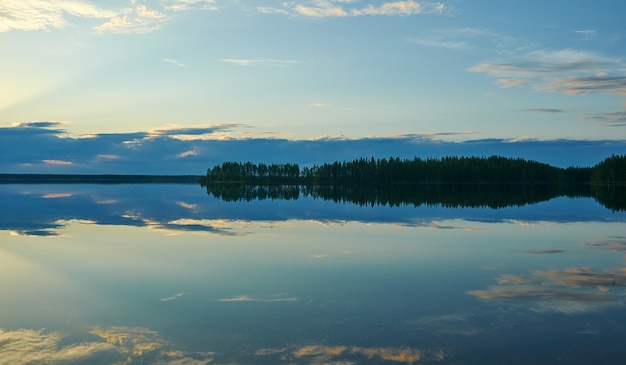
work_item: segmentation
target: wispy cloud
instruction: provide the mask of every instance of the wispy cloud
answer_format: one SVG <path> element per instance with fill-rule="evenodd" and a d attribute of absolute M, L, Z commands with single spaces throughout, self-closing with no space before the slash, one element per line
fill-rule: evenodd
<path fill-rule="evenodd" d="M 165 14 L 156 10 L 148 8 L 146 5 L 137 5 L 136 7 L 123 9 L 119 14 L 113 17 L 107 22 L 96 27 L 95 26 L 96 31 L 103 33 L 108 32 L 120 34 L 131 33 L 146 33 L 151 32 L 160 28 L 162 24 L 167 18 Z"/>
<path fill-rule="evenodd" d="M 172 301 L 177 299 L 183 296 L 185 294 L 183 293 L 178 293 L 174 295 L 169 297 L 161 298 L 160 301 L 165 302 Z"/>
<path fill-rule="evenodd" d="M 535 254 L 540 254 L 538 255 L 546 254 L 550 254 L 563 253 L 564 251 L 565 250 L 555 249 L 542 249 L 540 250 L 535 250 L 525 251 L 526 253 Z"/>
<path fill-rule="evenodd" d="M 617 112 L 606 112 L 602 113 L 588 114 L 583 117 L 584 120 L 600 124 L 606 126 L 610 126 L 617 127 L 626 126 L 626 111 L 621 111 Z"/>
<path fill-rule="evenodd" d="M 318 102 L 310 104 L 311 107 L 318 108 L 325 108 L 330 106 L 329 104 L 321 102 Z"/>
<path fill-rule="evenodd" d="M 500 49 L 514 40 L 511 37 L 478 28 L 465 27 L 461 28 L 441 29 L 422 33 L 415 37 L 409 39 L 410 42 L 424 46 L 450 49 L 455 50 L 469 50 L 479 48 L 479 42 L 486 42 L 485 50 L 491 51 Z"/>
<path fill-rule="evenodd" d="M 51 199 L 68 198 L 74 196 L 70 193 L 49 193 L 42 195 L 43 200 L 44 199 Z"/>
<path fill-rule="evenodd" d="M 575 30 L 574 32 L 579 35 L 580 35 L 583 40 L 590 40 L 594 39 L 598 37 L 598 32 L 595 30 L 588 29 L 585 29 L 581 30 Z"/>
<path fill-rule="evenodd" d="M 186 67 L 186 65 L 175 59 L 164 58 L 166 59 L 161 60 L 166 63 L 172 64 L 179 67 L 184 68 Z"/>
<path fill-rule="evenodd" d="M 471 67 L 467 70 L 474 72 L 485 72 L 491 76 L 500 77 L 532 77 L 543 76 L 568 72 L 596 72 L 623 67 L 621 63 L 618 59 L 609 58 L 593 53 L 584 51 L 568 49 L 554 51 L 546 50 L 540 50 L 531 52 L 524 56 L 514 59 L 486 62 Z"/>
<path fill-rule="evenodd" d="M 495 82 L 499 87 L 504 88 L 510 88 L 519 87 L 526 84 L 530 82 L 529 80 L 519 79 L 499 79 Z"/>
<path fill-rule="evenodd" d="M 72 165 L 73 163 L 74 162 L 63 160 L 56 160 L 50 159 L 46 159 L 41 161 L 42 162 L 45 164 L 50 165 Z"/>
<path fill-rule="evenodd" d="M 536 91 L 584 95 L 595 92 L 602 92 L 622 95 L 626 95 L 626 76 L 608 76 L 611 72 L 621 74 L 626 65 L 621 59 L 606 57 L 596 53 L 570 49 L 553 51 L 547 50 L 534 51 L 516 58 L 484 62 L 468 68 L 469 72 L 483 72 L 490 76 L 499 78 L 497 84 L 502 87 L 516 87 L 531 83 Z"/>
<path fill-rule="evenodd" d="M 603 74 L 598 74 L 600 75 L 585 77 L 575 77 L 557 78 L 549 79 L 545 84 L 540 85 L 536 88 L 538 91 L 559 92 L 575 95 L 586 95 L 595 92 L 602 92 L 621 95 L 626 95 L 626 76 L 612 77 L 606 76 Z"/>
<path fill-rule="evenodd" d="M 286 66 L 298 64 L 301 62 L 296 60 L 268 59 L 236 59 L 226 58 L 220 60 L 223 62 L 233 64 L 240 66 L 249 66 L 257 64 L 273 65 L 282 66 Z"/>
<path fill-rule="evenodd" d="M 165 0 L 160 3 L 153 5 L 159 8 L 152 8 L 134 1 L 130 2 L 132 6 L 114 9 L 103 9 L 83 0 L 61 0 L 57 1 L 35 0 L 3 0 L 0 4 L 0 32 L 15 30 L 31 31 L 42 30 L 48 31 L 66 27 L 72 19 L 71 17 L 104 20 L 104 22 L 93 27 L 98 33 L 147 33 L 161 28 L 162 24 L 171 18 L 173 12 L 188 10 L 216 10 L 215 0 Z"/>
<path fill-rule="evenodd" d="M 168 10 L 175 11 L 181 11 L 194 9 L 211 10 L 217 10 L 216 1 L 214 0 L 165 0 L 163 3 L 164 8 Z"/>
<path fill-rule="evenodd" d="M 33 121 L 29 122 L 23 122 L 17 123 L 13 125 L 14 127 L 23 128 L 30 128 L 28 127 L 37 128 L 54 128 L 63 126 L 65 124 L 64 122 L 52 121 Z"/>
<path fill-rule="evenodd" d="M 3 0 L 0 4 L 0 32 L 4 32 L 12 30 L 22 30 L 26 31 L 41 30 L 50 30 L 54 28 L 62 28 L 66 26 L 68 22 L 66 16 L 68 15 L 85 18 L 105 19 L 117 16 L 117 12 L 99 8 L 84 1 L 74 0 L 57 1 L 35 0 Z"/>
<path fill-rule="evenodd" d="M 274 296 L 266 297 L 254 297 L 247 295 L 242 295 L 218 299 L 219 302 L 294 302 L 299 299 L 295 297 L 285 296 L 279 294 Z"/>
<path fill-rule="evenodd" d="M 546 108 L 529 108 L 525 109 L 522 109 L 522 111 L 529 112 L 548 113 L 560 113 L 564 112 L 564 111 L 560 109 Z"/>
<path fill-rule="evenodd" d="M 448 10 L 447 6 L 439 2 L 423 2 L 411 0 L 401 1 L 389 1 L 381 3 L 375 3 L 368 0 L 365 5 L 360 2 L 348 0 L 311 0 L 307 1 L 286 2 L 282 4 L 282 8 L 264 7 L 258 7 L 257 10 L 262 13 L 269 14 L 286 14 L 300 16 L 320 18 L 333 17 L 381 16 L 409 16 L 419 14 L 441 14 Z"/>
<path fill-rule="evenodd" d="M 190 156 L 196 156 L 199 154 L 198 150 L 194 149 L 190 150 L 188 150 L 177 154 L 177 157 L 182 158 L 184 158 Z"/>

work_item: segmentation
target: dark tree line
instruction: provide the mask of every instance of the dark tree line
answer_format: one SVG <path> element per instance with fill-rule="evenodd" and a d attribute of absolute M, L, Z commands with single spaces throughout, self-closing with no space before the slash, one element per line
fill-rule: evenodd
<path fill-rule="evenodd" d="M 612 155 L 596 165 L 593 169 L 591 179 L 593 184 L 600 185 L 622 185 L 626 184 L 626 155 L 619 156 L 615 155 Z"/>
<path fill-rule="evenodd" d="M 609 181 L 613 183 L 617 181 L 624 181 L 624 169 L 620 170 L 621 174 L 615 172 L 618 167 L 623 165 L 625 158 L 614 156 L 592 168 L 582 167 L 559 168 L 541 162 L 495 156 L 489 157 L 445 157 L 440 159 L 428 158 L 401 159 L 397 157 L 385 158 L 362 158 L 350 161 L 317 164 L 301 168 L 296 164 L 258 164 L 235 162 L 225 162 L 208 170 L 206 175 L 200 179 L 202 185 L 218 182 L 233 182 L 255 184 L 373 184 L 426 183 L 523 183 L 530 184 L 565 183 L 587 183 L 594 182 Z"/>
<path fill-rule="evenodd" d="M 592 197 L 608 208 L 617 211 L 626 210 L 626 156 L 612 156 L 592 167 L 578 167 L 560 168 L 533 161 L 492 156 L 488 158 L 470 157 L 448 157 L 440 159 L 360 159 L 347 162 L 328 163 L 301 168 L 296 164 L 260 164 L 227 162 L 209 169 L 201 181 L 209 194 L 226 201 L 245 201 L 271 199 L 296 199 L 304 197 L 357 204 L 363 206 L 437 205 L 449 207 L 485 207 L 498 208 L 531 204 L 562 196 L 579 197 Z"/>

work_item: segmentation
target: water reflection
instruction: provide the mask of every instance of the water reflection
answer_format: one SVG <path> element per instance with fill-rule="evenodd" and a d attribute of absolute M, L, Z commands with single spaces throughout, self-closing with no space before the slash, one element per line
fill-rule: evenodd
<path fill-rule="evenodd" d="M 625 211 L 626 207 L 624 198 L 626 191 L 623 187 L 611 187 L 583 185 L 543 184 L 401 184 L 379 185 L 258 185 L 217 183 L 206 185 L 207 194 L 226 201 L 246 201 L 271 199 L 296 200 L 302 197 L 311 197 L 315 199 L 331 200 L 335 202 L 351 203 L 361 206 L 384 206 L 397 207 L 402 205 L 423 206 L 441 206 L 449 208 L 468 207 L 488 207 L 493 209 L 534 204 L 565 196 L 570 197 L 584 197 L 593 198 L 601 204 L 614 211 Z"/>
<path fill-rule="evenodd" d="M 0 363 L 24 364 L 432 364 L 618 363 L 623 357 L 622 337 L 626 320 L 625 212 L 613 212 L 590 198 L 558 198 L 534 204 L 494 209 L 487 206 L 452 208 L 436 205 L 362 206 L 300 195 L 297 200 L 257 200 L 229 202 L 206 194 L 200 187 L 187 185 L 36 185 L 1 185 L 0 226 Z"/>
<path fill-rule="evenodd" d="M 298 199 L 284 200 L 278 198 L 262 200 L 257 186 L 247 198 L 242 198 L 240 188 L 250 193 L 249 189 L 240 186 L 232 199 L 215 191 L 216 197 L 203 195 L 202 188 L 194 185 L 158 184 L 124 185 L 79 185 L 0 185 L 0 199 L 4 207 L 0 212 L 0 229 L 10 231 L 15 235 L 54 236 L 71 220 L 79 220 L 95 224 L 146 227 L 174 232 L 201 232 L 220 235 L 244 235 L 250 233 L 241 222 L 282 222 L 292 220 L 312 220 L 322 222 L 343 222 L 354 221 L 376 223 L 393 223 L 409 226 L 447 229 L 466 228 L 440 224 L 442 220 L 461 219 L 472 221 L 500 222 L 515 221 L 520 223 L 542 221 L 568 222 L 577 221 L 609 221 L 624 218 L 619 214 L 614 214 L 591 198 L 555 198 L 551 200 L 528 201 L 523 198 L 507 199 L 493 190 L 492 186 L 480 186 L 466 197 L 465 190 L 452 186 L 412 191 L 425 199 L 404 204 L 397 200 L 376 198 L 374 206 L 369 205 L 372 201 L 367 199 L 360 204 L 345 201 L 346 197 L 327 200 L 317 193 L 298 195 Z M 276 191 L 285 191 L 288 187 L 275 186 Z M 402 191 L 395 191 L 396 196 L 404 196 Z M 392 210 L 386 204 L 395 205 Z M 368 205 L 368 209 L 362 209 L 362 205 Z M 433 192 L 435 197 L 426 198 Z M 447 209 L 455 206 L 462 209 Z"/>

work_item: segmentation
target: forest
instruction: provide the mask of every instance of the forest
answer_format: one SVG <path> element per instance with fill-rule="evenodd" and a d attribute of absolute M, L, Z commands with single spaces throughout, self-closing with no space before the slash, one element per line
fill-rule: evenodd
<path fill-rule="evenodd" d="M 363 158 L 347 162 L 337 162 L 300 168 L 297 164 L 259 164 L 232 162 L 225 162 L 208 170 L 206 175 L 200 178 L 201 185 L 205 186 L 208 194 L 226 201 L 244 201 L 274 199 L 294 200 L 303 197 L 355 204 L 363 206 L 438 205 L 448 207 L 482 207 L 499 208 L 532 204 L 562 196 L 575 197 L 591 197 L 609 209 L 616 211 L 626 211 L 626 156 L 613 155 L 593 167 L 577 167 L 561 168 L 538 162 L 494 156 L 486 158 L 480 157 L 448 157 L 440 159 L 423 159 L 402 160 L 398 158 L 381 159 Z"/>
<path fill-rule="evenodd" d="M 574 167 L 562 168 L 535 161 L 497 156 L 485 157 L 452 157 L 421 159 L 422 158 L 404 159 L 394 157 L 378 159 L 373 158 L 362 158 L 350 161 L 327 163 L 302 167 L 293 163 L 277 164 L 226 162 L 208 169 L 207 174 L 199 179 L 202 185 L 221 182 L 256 184 L 384 184 L 428 183 L 501 184 L 587 184 L 622 185 L 626 182 L 626 155 L 620 156 L 613 155 L 593 167 Z"/>

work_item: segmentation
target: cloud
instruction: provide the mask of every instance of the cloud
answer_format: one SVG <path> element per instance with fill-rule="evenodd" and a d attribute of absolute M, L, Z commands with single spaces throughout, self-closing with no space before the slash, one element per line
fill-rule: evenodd
<path fill-rule="evenodd" d="M 598 37 L 598 32 L 595 30 L 586 29 L 584 30 L 575 30 L 574 32 L 579 35 L 580 35 L 583 40 L 590 40 L 594 39 Z"/>
<path fill-rule="evenodd" d="M 55 160 L 47 159 L 40 161 L 44 163 L 44 164 L 51 165 L 71 165 L 74 163 L 70 161 L 59 160 Z"/>
<path fill-rule="evenodd" d="M 448 136 L 469 136 L 477 132 L 441 132 L 352 139 L 346 136 L 321 138 L 310 140 L 295 140 L 260 137 L 261 133 L 254 133 L 254 127 L 240 124 L 228 124 L 193 127 L 171 126 L 144 132 L 128 133 L 97 134 L 86 138 L 73 135 L 55 125 L 46 124 L 42 127 L 30 126 L 0 127 L 0 171 L 7 173 L 22 173 L 163 174 L 201 175 L 214 165 L 227 161 L 278 163 L 294 162 L 303 165 L 316 163 L 349 160 L 367 157 L 434 158 L 448 156 L 482 156 L 495 154 L 507 157 L 531 159 L 563 167 L 574 166 L 593 166 L 610 155 L 626 153 L 626 141 L 599 140 L 595 141 L 556 139 L 551 140 L 525 139 L 476 139 L 459 142 L 445 141 Z M 596 122 L 601 116 L 606 119 L 614 115 L 594 115 Z M 37 148 L 24 148 L 24 146 L 37 146 Z M 580 154 L 580 150 L 585 150 L 586 154 Z"/>
<path fill-rule="evenodd" d="M 519 79 L 499 79 L 495 82 L 499 87 L 504 88 L 508 88 L 519 87 L 524 85 L 530 82 L 529 80 Z"/>
<path fill-rule="evenodd" d="M 0 4 L 0 32 L 6 32 L 12 30 L 34 31 L 35 30 L 50 30 L 53 28 L 64 28 L 67 24 L 67 16 L 86 18 L 104 19 L 116 16 L 116 12 L 109 10 L 101 9 L 84 1 L 74 0 L 47 1 L 45 0 L 3 0 Z"/>
<path fill-rule="evenodd" d="M 278 295 L 266 297 L 254 297 L 247 295 L 241 295 L 237 296 L 218 299 L 219 302 L 293 302 L 298 301 L 297 297 L 284 296 L 279 294 Z"/>
<path fill-rule="evenodd" d="M 317 18 L 336 17 L 380 16 L 408 16 L 420 14 L 441 14 L 448 10 L 448 7 L 439 2 L 420 2 L 412 0 L 400 1 L 390 1 L 379 4 L 372 4 L 369 0 L 367 4 L 355 6 L 356 1 L 329 0 L 311 0 L 309 1 L 287 2 L 283 3 L 283 8 L 261 7 L 256 8 L 258 11 L 265 14 L 287 14 L 297 16 L 313 17 Z"/>
<path fill-rule="evenodd" d="M 181 68 L 185 68 L 186 66 L 186 65 L 182 63 L 177 60 L 173 59 L 166 58 L 161 61 L 172 64 Z"/>
<path fill-rule="evenodd" d="M 548 79 L 546 83 L 537 87 L 537 91 L 560 92 L 573 95 L 586 95 L 595 92 L 602 92 L 621 95 L 626 95 L 626 76 L 612 77 L 601 75 L 597 76 L 556 78 Z"/>
<path fill-rule="evenodd" d="M 23 122 L 15 124 L 14 127 L 23 128 L 44 128 L 59 127 L 64 125 L 65 123 L 64 122 L 54 121 L 32 121 L 30 122 Z"/>
<path fill-rule="evenodd" d="M 193 149 L 191 150 L 185 151 L 178 154 L 177 153 L 177 157 L 182 158 L 184 158 L 190 156 L 196 156 L 200 153 L 197 150 Z"/>
<path fill-rule="evenodd" d="M 266 65 L 286 66 L 298 64 L 300 63 L 300 61 L 294 60 L 267 59 L 234 59 L 226 58 L 220 60 L 223 62 L 228 63 L 240 66 L 249 66 L 257 64 Z"/>
<path fill-rule="evenodd" d="M 571 49 L 565 49 L 556 51 L 544 50 L 534 51 L 518 58 L 487 62 L 483 62 L 467 69 L 471 72 L 483 72 L 490 76 L 499 78 L 496 83 L 501 87 L 515 87 L 527 84 L 533 84 L 536 91 L 547 92 L 557 92 L 575 95 L 586 95 L 593 92 L 602 92 L 621 95 L 626 95 L 626 76 L 608 76 L 609 71 L 622 73 L 625 65 L 620 59 L 606 57 L 595 53 Z M 590 73 L 596 74 L 593 76 L 586 76 Z"/>
<path fill-rule="evenodd" d="M 48 193 L 50 194 L 46 194 L 42 195 L 42 198 L 45 199 L 51 199 L 68 198 L 73 196 L 73 194 L 69 193 Z"/>
<path fill-rule="evenodd" d="M 160 301 L 164 302 L 171 301 L 175 300 L 184 295 L 184 293 L 178 293 L 174 295 L 169 297 L 161 298 Z"/>
<path fill-rule="evenodd" d="M 535 250 L 525 251 L 526 253 L 535 254 L 551 254 L 560 253 L 564 252 L 564 250 L 556 249 L 544 249 L 540 250 Z"/>
<path fill-rule="evenodd" d="M 329 104 L 320 102 L 317 102 L 309 105 L 312 107 L 317 108 L 325 108 L 330 106 Z"/>
<path fill-rule="evenodd" d="M 311 254 L 308 256 L 314 259 L 326 259 L 330 257 L 328 254 Z"/>
<path fill-rule="evenodd" d="M 588 114 L 583 117 L 583 120 L 598 123 L 605 126 L 610 126 L 617 127 L 626 126 L 626 111 L 622 111 L 618 112 L 608 112 L 602 113 Z"/>
<path fill-rule="evenodd" d="M 107 22 L 95 27 L 95 30 L 101 33 L 109 32 L 118 34 L 135 33 L 148 33 L 160 28 L 162 24 L 167 18 L 165 14 L 153 9 L 148 8 L 146 5 L 137 5 L 136 7 L 123 9 L 118 15 L 113 17 Z"/>
<path fill-rule="evenodd" d="M 178 136 L 189 135 L 198 136 L 210 134 L 213 134 L 217 132 L 229 132 L 235 128 L 242 127 L 246 126 L 242 124 L 221 124 L 219 125 L 210 126 L 194 127 L 190 127 L 172 126 L 168 128 L 163 128 L 154 130 L 150 133 L 153 135 L 164 136 Z"/>
<path fill-rule="evenodd" d="M 530 108 L 526 109 L 522 109 L 522 111 L 530 112 L 549 113 L 560 113 L 564 112 L 564 111 L 560 109 L 544 108 Z"/>
<path fill-rule="evenodd" d="M 115 9 L 103 9 L 82 0 L 60 0 L 56 1 L 38 0 L 3 0 L 0 4 L 0 32 L 5 32 L 13 30 L 19 30 L 28 31 L 57 29 L 66 27 L 75 18 L 81 18 L 107 20 L 93 28 L 100 33 L 147 33 L 161 28 L 162 24 L 171 18 L 170 13 L 185 10 L 216 10 L 215 0 L 167 0 L 155 5 L 162 7 L 158 9 L 150 8 L 146 5 L 131 1 L 133 6 Z"/>
<path fill-rule="evenodd" d="M 163 2 L 164 8 L 168 10 L 174 11 L 195 10 L 217 10 L 216 1 L 214 0 L 167 0 Z"/>
<path fill-rule="evenodd" d="M 484 72 L 492 76 L 534 77 L 567 72 L 594 72 L 622 67 L 621 62 L 617 59 L 605 57 L 594 53 L 571 49 L 566 49 L 557 51 L 543 50 L 533 51 L 522 57 L 516 59 L 488 62 L 482 63 L 467 69 L 472 72 Z"/>
<path fill-rule="evenodd" d="M 410 38 L 410 42 L 423 46 L 450 49 L 460 51 L 471 50 L 477 48 L 484 48 L 484 51 L 491 52 L 502 48 L 513 41 L 513 38 L 496 33 L 481 29 L 468 27 L 461 28 L 441 29 L 422 33 L 416 37 Z M 480 46 L 480 41 L 486 41 L 486 45 Z"/>

